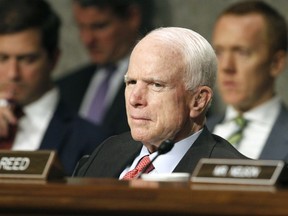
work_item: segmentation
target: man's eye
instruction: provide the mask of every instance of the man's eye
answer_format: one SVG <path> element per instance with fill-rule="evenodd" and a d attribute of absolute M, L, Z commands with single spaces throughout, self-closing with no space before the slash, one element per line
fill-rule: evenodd
<path fill-rule="evenodd" d="M 154 86 L 157 87 L 163 87 L 163 85 L 159 83 L 154 83 Z"/>
<path fill-rule="evenodd" d="M 215 49 L 215 52 L 216 56 L 220 56 L 222 53 L 222 51 L 218 49 Z"/>
<path fill-rule="evenodd" d="M 164 85 L 160 83 L 151 83 L 152 89 L 155 91 L 161 91 L 164 87 Z"/>
<path fill-rule="evenodd" d="M 8 58 L 8 56 L 2 55 L 0 55 L 0 62 L 3 62 L 7 60 Z"/>
<path fill-rule="evenodd" d="M 250 55 L 250 51 L 246 50 L 239 50 L 238 53 L 239 55 L 244 56 L 249 56 Z"/>
<path fill-rule="evenodd" d="M 93 26 L 92 24 L 91 29 L 96 30 L 101 30 L 107 28 L 109 25 L 109 23 L 105 22 L 107 23 L 95 24 Z"/>
<path fill-rule="evenodd" d="M 21 60 L 21 62 L 29 63 L 33 62 L 33 58 L 27 57 L 19 59 Z"/>
<path fill-rule="evenodd" d="M 18 61 L 25 64 L 31 64 L 39 60 L 40 56 L 41 55 L 35 54 L 30 54 L 32 55 L 28 55 L 18 56 L 17 59 Z"/>

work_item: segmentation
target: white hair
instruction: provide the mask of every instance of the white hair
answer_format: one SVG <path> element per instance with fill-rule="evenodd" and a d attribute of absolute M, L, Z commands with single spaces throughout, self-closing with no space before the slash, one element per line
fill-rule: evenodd
<path fill-rule="evenodd" d="M 158 28 L 150 32 L 147 36 L 151 36 L 157 38 L 163 42 L 167 42 L 172 47 L 176 49 L 183 54 L 184 64 L 184 82 L 188 90 L 192 90 L 199 86 L 209 86 L 212 90 L 215 84 L 217 69 L 217 59 L 214 51 L 212 47 L 206 39 L 195 31 L 189 29 L 177 27 L 164 27 L 162 28 Z"/>

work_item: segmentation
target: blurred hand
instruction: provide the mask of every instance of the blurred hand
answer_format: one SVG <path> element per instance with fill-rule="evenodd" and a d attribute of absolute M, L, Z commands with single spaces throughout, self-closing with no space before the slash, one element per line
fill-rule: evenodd
<path fill-rule="evenodd" d="M 11 125 L 13 125 L 17 124 L 17 117 L 14 115 L 13 110 L 15 106 L 12 102 L 9 102 L 9 100 L 2 97 L 1 99 L 1 93 L 0 95 L 0 137 L 2 137 L 3 138 L 8 136 L 9 134 L 9 129 Z"/>

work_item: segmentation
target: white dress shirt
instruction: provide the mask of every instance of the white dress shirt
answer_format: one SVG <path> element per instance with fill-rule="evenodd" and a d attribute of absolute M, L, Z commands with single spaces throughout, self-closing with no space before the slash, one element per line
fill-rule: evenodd
<path fill-rule="evenodd" d="M 172 173 L 172 172 L 186 153 L 190 147 L 191 147 L 202 131 L 201 129 L 200 131 L 199 131 L 184 139 L 176 143 L 175 143 L 174 147 L 170 151 L 165 154 L 159 156 L 153 163 L 154 169 L 149 173 Z M 150 154 L 147 148 L 143 145 L 143 146 L 140 153 L 134 160 L 131 166 L 126 167 L 126 168 L 120 175 L 119 179 L 122 179 L 126 173 L 132 170 L 136 167 L 140 160 L 140 159 L 146 155 L 149 155 L 150 160 L 154 160 L 153 159 L 157 154 L 157 152 Z"/>
<path fill-rule="evenodd" d="M 104 103 L 106 108 L 110 106 L 112 103 L 117 94 L 119 89 L 123 83 L 124 81 L 124 75 L 126 74 L 128 67 L 129 60 L 129 56 L 126 57 L 118 62 L 117 63 L 117 68 L 115 72 L 113 74 L 110 80 L 109 87 Z M 80 108 L 80 114 L 83 118 L 87 118 L 92 101 L 93 103 L 94 96 L 97 92 L 99 87 L 105 77 L 105 72 L 106 74 L 105 68 L 100 68 L 96 70 L 98 70 L 92 78 L 90 84 L 87 89 L 88 89 L 84 97 L 82 104 Z"/>
<path fill-rule="evenodd" d="M 248 123 L 243 132 L 243 138 L 239 144 L 236 148 L 244 155 L 253 159 L 258 159 L 262 151 L 270 133 L 275 122 L 280 112 L 281 104 L 279 97 L 275 97 L 263 104 L 249 111 L 244 113 L 243 116 L 248 122 Z M 237 130 L 237 126 L 233 120 L 238 114 L 236 110 L 232 106 L 227 106 L 225 117 L 223 122 L 215 126 L 213 133 L 218 135 L 226 139 L 234 132 Z"/>
<path fill-rule="evenodd" d="M 23 108 L 24 115 L 19 121 L 18 125 L 18 129 L 16 137 L 11 150 L 24 150 L 33 151 L 39 149 L 41 142 L 53 115 L 55 111 L 59 98 L 59 89 L 54 88 L 41 97 L 40 99 L 28 105 Z"/>

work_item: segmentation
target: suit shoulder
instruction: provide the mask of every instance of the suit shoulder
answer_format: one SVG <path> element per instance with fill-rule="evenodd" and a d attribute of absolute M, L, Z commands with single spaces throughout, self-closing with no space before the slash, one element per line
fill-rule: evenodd
<path fill-rule="evenodd" d="M 281 120 L 287 122 L 288 120 L 288 110 L 286 105 L 285 104 L 281 104 L 281 107 L 280 112 L 278 116 L 278 120 L 280 117 Z"/>
<path fill-rule="evenodd" d="M 95 149 L 92 154 L 91 157 L 95 157 L 97 155 L 101 154 L 103 158 L 104 157 L 110 157 L 111 155 L 116 153 L 117 155 L 123 153 L 123 154 L 127 154 L 127 150 L 128 151 L 143 145 L 141 143 L 134 140 L 133 139 L 130 132 L 126 132 L 121 134 L 111 136 L 104 140 L 100 145 L 100 146 Z"/>
<path fill-rule="evenodd" d="M 132 143 L 136 142 L 132 137 L 130 132 L 124 132 L 124 133 L 117 135 L 110 136 L 110 137 L 106 139 L 103 143 L 105 145 L 112 145 L 117 144 L 115 145 L 121 146 L 123 144 L 127 145 L 127 143 Z"/>
<path fill-rule="evenodd" d="M 75 80 L 79 82 L 79 80 L 81 80 L 86 77 L 89 77 L 89 80 L 92 75 L 93 75 L 95 71 L 97 66 L 92 64 L 87 64 L 89 65 L 84 65 L 68 72 L 66 76 L 65 74 L 64 76 L 57 79 L 55 81 L 56 84 L 61 86 L 62 85 L 66 83 L 69 83 L 74 81 Z"/>
<path fill-rule="evenodd" d="M 213 137 L 216 142 L 212 152 L 212 157 L 217 158 L 223 158 L 248 159 L 247 157 L 242 154 L 235 148 L 234 148 L 232 144 L 231 144 L 226 140 L 221 137 L 214 134 L 212 134 Z"/>

